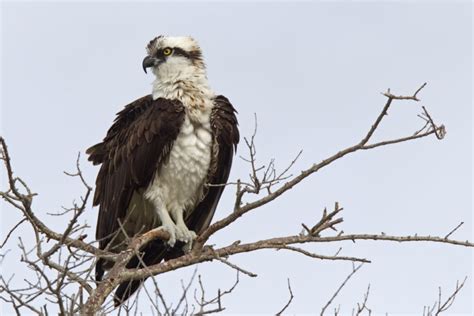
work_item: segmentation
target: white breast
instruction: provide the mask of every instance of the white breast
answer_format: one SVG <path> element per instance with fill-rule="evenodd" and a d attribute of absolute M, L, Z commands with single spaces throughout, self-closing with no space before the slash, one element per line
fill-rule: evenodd
<path fill-rule="evenodd" d="M 166 208 L 167 212 L 172 214 L 179 211 L 190 211 L 202 199 L 203 189 L 208 173 L 211 160 L 212 138 L 210 122 L 211 111 L 214 106 L 213 100 L 214 94 L 209 87 L 204 69 L 200 70 L 193 66 L 189 66 L 193 75 L 189 75 L 182 68 L 172 76 L 158 76 L 153 84 L 153 99 L 161 98 L 176 99 L 182 102 L 186 110 L 185 120 L 176 139 L 173 144 L 167 161 L 156 173 L 153 180 L 144 193 L 144 197 L 153 203 L 156 208 Z"/>
<path fill-rule="evenodd" d="M 169 155 L 169 159 L 161 168 L 155 176 L 154 180 L 145 192 L 145 197 L 151 200 L 160 200 L 167 210 L 171 213 L 180 209 L 186 211 L 192 208 L 201 200 L 203 191 L 203 186 L 206 180 L 211 160 L 211 156 L 212 138 L 210 124 L 210 117 L 208 116 L 207 121 L 203 116 L 204 122 L 193 123 L 187 114 L 178 136 L 174 143 Z"/>

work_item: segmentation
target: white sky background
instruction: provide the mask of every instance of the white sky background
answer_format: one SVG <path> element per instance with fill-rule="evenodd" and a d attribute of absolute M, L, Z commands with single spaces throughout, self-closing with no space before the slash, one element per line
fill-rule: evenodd
<path fill-rule="evenodd" d="M 34 202 L 35 211 L 52 227 L 59 229 L 66 223 L 46 214 L 69 204 L 83 192 L 77 180 L 65 176 L 62 170 L 73 170 L 77 153 L 101 140 L 117 112 L 127 103 L 151 91 L 152 75 L 145 75 L 141 67 L 145 44 L 157 34 L 193 35 L 202 45 L 211 84 L 215 91 L 228 97 L 238 110 L 241 134 L 248 137 L 253 129 L 253 113 L 257 113 L 259 124 L 257 140 L 258 159 L 263 163 L 274 157 L 279 168 L 284 168 L 300 150 L 305 149 L 293 172 L 297 172 L 360 140 L 365 134 L 386 101 L 380 93 L 390 87 L 396 94 L 412 94 L 425 80 L 429 83 L 420 95 L 422 103 L 396 102 L 375 136 L 377 140 L 409 135 L 423 125 L 416 115 L 425 104 L 436 121 L 447 125 L 447 138 L 440 142 L 434 137 L 348 156 L 308 179 L 276 201 L 246 216 L 210 240 L 217 245 L 299 233 L 302 222 L 310 224 L 320 217 L 321 210 L 338 200 L 344 208 L 344 222 L 340 227 L 347 233 L 428 234 L 444 236 L 462 220 L 466 223 L 453 237 L 463 240 L 472 238 L 472 5 L 469 1 L 432 3 L 423 2 L 355 3 L 340 2 L 256 3 L 84 3 L 64 4 L 2 3 L 2 77 L 1 120 L 2 134 L 8 142 L 15 170 L 39 195 Z M 309 245 L 307 249 L 323 254 L 333 254 L 342 245 L 344 254 L 370 258 L 374 262 L 363 267 L 336 299 L 343 312 L 349 313 L 371 283 L 369 305 L 375 313 L 421 314 L 424 306 L 436 301 L 439 285 L 447 293 L 466 275 L 470 278 L 450 312 L 472 314 L 472 250 L 437 244 L 398 244 L 378 242 L 359 242 L 336 245 Z M 224 302 L 228 313 L 275 313 L 287 302 L 286 278 L 290 278 L 295 297 L 288 313 L 317 313 L 351 270 L 351 264 L 346 262 L 323 262 L 287 252 L 263 251 L 233 257 L 231 261 L 258 274 L 258 278 L 241 277 L 240 285 Z M 235 276 L 234 271 L 218 262 L 198 266 L 210 294 L 231 285 Z M 157 278 L 162 290 L 170 301 L 180 293 L 179 279 L 187 279 L 193 269 L 184 269 Z M 2 267 L 2 275 L 23 274 L 14 240 L 10 245 L 12 251 Z M 1 228 L 3 233 L 21 218 L 18 213 L 1 203 Z M 215 217 L 220 219 L 232 210 L 234 188 L 226 190 Z M 248 173 L 248 164 L 236 158 L 230 180 L 245 178 Z M 97 168 L 86 162 L 83 154 L 81 164 L 89 183 L 94 183 Z M 92 226 L 89 236 L 94 236 L 97 209 L 88 208 L 85 217 Z M 14 237 L 31 238 L 26 225 Z M 1 306 L 0 314 L 12 313 L 8 306 Z M 241 143 L 239 154 L 246 154 Z"/>

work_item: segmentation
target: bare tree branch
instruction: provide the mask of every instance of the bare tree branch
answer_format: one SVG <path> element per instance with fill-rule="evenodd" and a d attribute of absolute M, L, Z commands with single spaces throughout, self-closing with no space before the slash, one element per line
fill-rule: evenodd
<path fill-rule="evenodd" d="M 289 277 L 287 280 L 288 288 L 290 296 L 288 301 L 283 307 L 276 315 L 278 316 L 282 315 L 285 311 L 290 305 L 294 297 L 291 287 L 290 281 Z"/>
<path fill-rule="evenodd" d="M 258 169 L 254 161 L 256 152 L 254 142 L 255 132 L 250 141 L 246 141 L 249 151 L 252 168 L 252 172 L 250 178 L 253 185 L 244 187 L 243 189 L 238 189 L 235 207 L 233 212 L 226 217 L 214 223 L 199 236 L 192 250 L 197 252 L 204 244 L 211 235 L 222 229 L 250 211 L 260 207 L 274 200 L 314 173 L 347 155 L 360 150 L 366 150 L 385 145 L 408 141 L 428 136 L 434 133 L 441 128 L 444 130 L 444 126 L 438 127 L 433 123 L 431 130 L 422 134 L 371 144 L 367 144 L 387 113 L 391 105 L 394 100 L 410 100 L 419 101 L 417 94 L 426 86 L 425 82 L 412 96 L 398 96 L 391 94 L 389 89 L 384 95 L 388 98 L 385 105 L 366 135 L 362 138 L 360 142 L 352 146 L 342 150 L 318 163 L 314 164 L 309 168 L 303 171 L 297 176 L 293 178 L 274 191 L 259 199 L 241 206 L 241 202 L 242 198 L 245 193 L 259 193 L 261 181 L 256 178 Z"/>
<path fill-rule="evenodd" d="M 435 316 L 439 315 L 443 312 L 447 311 L 451 307 L 458 295 L 461 290 L 464 286 L 467 279 L 466 276 L 460 284 L 458 280 L 456 283 L 456 287 L 449 297 L 442 301 L 442 290 L 439 286 L 438 293 L 438 299 L 431 307 L 427 306 L 424 307 L 423 316 Z"/>
<path fill-rule="evenodd" d="M 13 227 L 7 234 L 7 235 L 4 240 L 0 246 L 0 249 L 2 249 L 7 242 L 11 235 L 20 225 L 26 221 L 26 218 L 24 218 L 21 220 L 15 225 Z"/>
<path fill-rule="evenodd" d="M 363 263 L 362 263 L 357 266 L 352 265 L 354 266 L 353 267 L 351 272 L 340 285 L 328 301 L 323 307 L 320 314 L 322 316 L 324 316 L 324 314 L 326 310 L 332 303 L 337 296 L 344 287 L 346 284 L 352 277 L 363 265 Z"/>
<path fill-rule="evenodd" d="M 364 295 L 364 297 L 362 303 L 357 303 L 357 308 L 353 310 L 352 314 L 353 316 L 357 316 L 362 315 L 363 311 L 367 311 L 368 315 L 370 316 L 372 312 L 372 311 L 369 307 L 368 309 L 367 303 L 370 291 L 370 283 Z"/>
<path fill-rule="evenodd" d="M 238 271 L 251 277 L 257 277 L 258 275 L 254 273 L 244 269 L 240 267 L 239 266 L 232 263 L 225 259 L 221 258 L 217 258 L 218 261 L 220 261 L 225 264 Z"/>
<path fill-rule="evenodd" d="M 448 233 L 444 238 L 446 239 L 448 238 L 461 227 L 464 223 L 465 222 L 460 222 L 457 226 Z"/>

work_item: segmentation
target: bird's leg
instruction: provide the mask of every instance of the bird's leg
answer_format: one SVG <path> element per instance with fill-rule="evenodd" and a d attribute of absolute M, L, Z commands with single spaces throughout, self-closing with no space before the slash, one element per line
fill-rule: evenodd
<path fill-rule="evenodd" d="M 183 241 L 186 245 L 182 248 L 185 252 L 189 251 L 192 247 L 192 243 L 193 241 L 196 237 L 196 233 L 193 231 L 189 230 L 184 221 L 183 214 L 184 213 L 183 209 L 172 210 L 171 215 L 173 218 L 176 225 L 176 236 L 177 240 Z"/>
<path fill-rule="evenodd" d="M 161 227 L 163 227 L 170 235 L 170 239 L 168 240 L 168 244 L 171 248 L 175 245 L 178 233 L 176 232 L 178 231 L 177 227 L 171 218 L 169 213 L 165 207 L 163 206 L 165 205 L 159 205 L 161 206 L 157 207 L 157 212 L 159 217 L 161 221 Z"/>

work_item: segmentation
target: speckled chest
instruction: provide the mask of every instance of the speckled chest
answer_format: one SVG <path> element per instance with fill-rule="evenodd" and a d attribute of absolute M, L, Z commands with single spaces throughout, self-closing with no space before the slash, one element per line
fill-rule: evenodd
<path fill-rule="evenodd" d="M 202 198 L 203 190 L 211 162 L 212 146 L 212 137 L 210 119 L 210 111 L 199 112 L 199 119 L 187 109 L 185 118 L 178 135 L 171 148 L 168 159 L 157 172 L 153 181 L 147 190 L 146 196 L 156 204 L 160 204 L 170 212 L 174 212 L 178 210 L 189 210 L 195 206 Z"/>
<path fill-rule="evenodd" d="M 168 176 L 167 180 L 177 186 L 175 196 L 181 195 L 186 196 L 191 196 L 198 191 L 206 179 L 208 172 L 211 158 L 212 138 L 210 126 L 210 121 L 197 123 L 191 121 L 187 114 L 184 121 L 179 134 L 172 147 L 168 162 L 163 167 L 160 173 L 164 176 Z"/>

